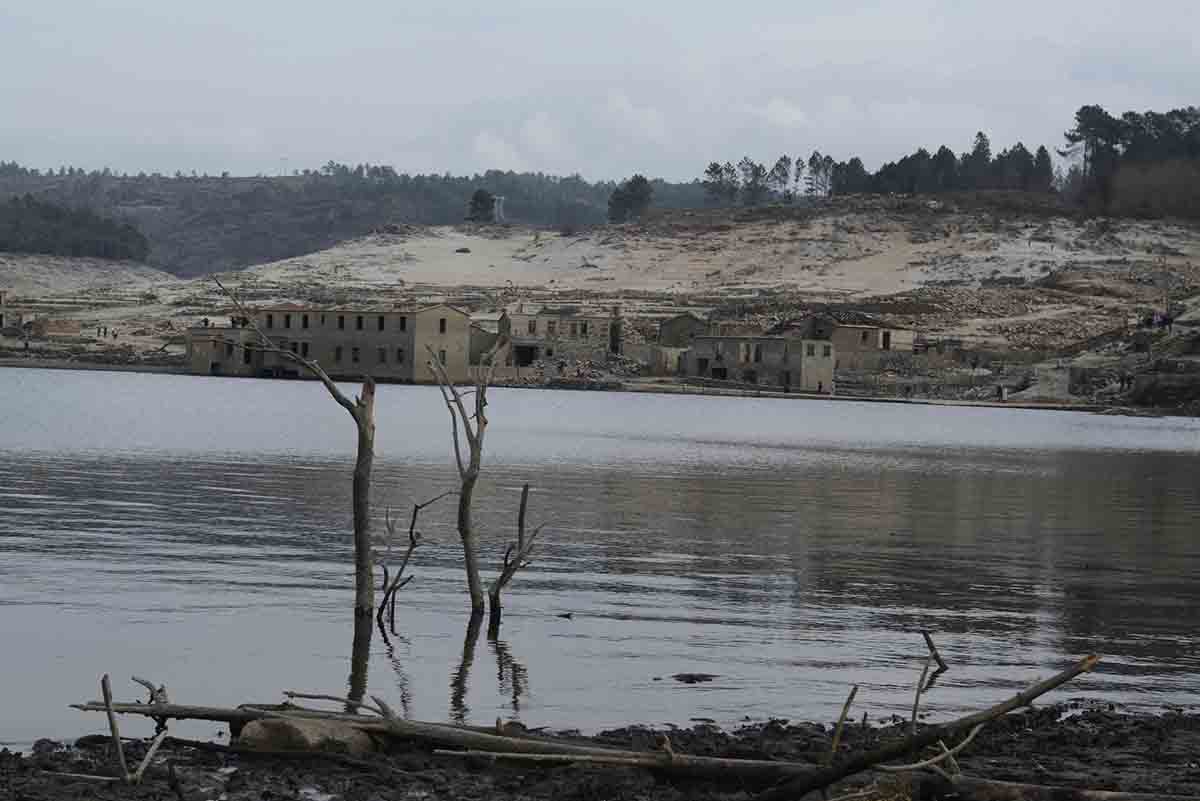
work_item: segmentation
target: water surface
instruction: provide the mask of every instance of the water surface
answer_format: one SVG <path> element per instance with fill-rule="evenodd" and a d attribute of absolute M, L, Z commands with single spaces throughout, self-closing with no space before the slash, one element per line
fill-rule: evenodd
<path fill-rule="evenodd" d="M 930 628 L 951 668 L 925 702 L 937 717 L 993 701 L 1093 650 L 1105 654 L 1101 669 L 1063 691 L 1140 707 L 1197 704 L 1200 545 L 1196 535 L 1200 425 L 1191 420 L 1122 418 L 1073 413 L 837 402 L 493 389 L 485 470 L 476 499 L 485 570 L 492 576 L 513 530 L 521 484 L 532 483 L 530 522 L 547 522 L 534 563 L 511 586 L 500 640 L 465 644 L 467 605 L 450 501 L 425 511 L 420 526 L 426 537 L 400 605 L 399 636 L 372 641 L 369 687 L 413 717 L 598 729 L 633 722 L 686 724 L 695 717 L 727 724 L 773 716 L 832 720 L 851 684 L 861 684 L 856 709 L 879 717 L 905 710 L 925 656 L 919 630 Z M 0 369 L 0 645 L 5 676 L 0 742 L 74 736 L 102 724 L 64 704 L 94 697 L 99 673 L 113 673 L 120 697 L 140 693 L 124 679 L 134 673 L 165 682 L 178 703 L 276 702 L 282 689 L 342 691 L 349 672 L 352 593 L 349 498 L 354 424 L 317 384 L 176 376 Z M 435 388 L 380 387 L 374 508 L 401 510 L 455 485 L 448 417 Z M 669 677 L 683 671 L 719 674 L 711 684 L 682 685 Z M 221 727 L 191 724 L 195 734 L 212 735 Z"/>

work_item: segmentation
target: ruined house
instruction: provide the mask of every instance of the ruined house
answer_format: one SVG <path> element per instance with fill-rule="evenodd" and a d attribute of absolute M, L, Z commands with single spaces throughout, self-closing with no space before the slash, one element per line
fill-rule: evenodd
<path fill-rule="evenodd" d="M 671 348 L 689 348 L 694 337 L 715 333 L 710 330 L 709 321 L 689 311 L 664 320 L 659 325 L 658 342 L 660 346 Z"/>
<path fill-rule="evenodd" d="M 498 332 L 509 337 L 511 344 L 508 360 L 513 367 L 526 367 L 537 361 L 558 360 L 576 361 L 585 360 L 604 361 L 608 354 L 620 354 L 622 350 L 622 323 L 619 308 L 604 311 L 575 306 L 540 306 L 529 304 L 520 304 L 504 311 L 498 322 Z"/>
<path fill-rule="evenodd" d="M 789 391 L 824 393 L 832 394 L 834 390 L 835 345 L 829 340 L 804 339 L 788 336 L 705 336 L 694 337 L 685 361 L 684 375 L 691 377 L 746 383 Z"/>
<path fill-rule="evenodd" d="M 0 289 L 0 330 L 21 328 L 35 319 L 36 315 L 28 310 L 12 307 L 8 302 L 8 291 Z"/>
<path fill-rule="evenodd" d="M 443 363 L 452 382 L 467 382 L 469 375 L 470 318 L 464 311 L 443 304 L 419 308 L 397 309 L 334 308 L 324 309 L 290 306 L 254 309 L 254 322 L 276 346 L 317 362 L 331 377 L 356 379 L 368 374 L 383 382 L 434 383 L 435 379 L 427 364 L 431 351 Z M 259 334 L 252 326 L 232 325 L 227 327 L 203 326 L 188 329 L 188 363 L 192 373 L 211 375 L 281 377 L 308 377 L 301 367 L 280 354 L 266 350 Z"/>
<path fill-rule="evenodd" d="M 818 314 L 784 322 L 769 330 L 767 334 L 833 342 L 836 354 L 835 369 L 870 370 L 878 369 L 883 360 L 891 353 L 911 353 L 915 350 L 915 331 L 886 325 L 866 314 Z"/>

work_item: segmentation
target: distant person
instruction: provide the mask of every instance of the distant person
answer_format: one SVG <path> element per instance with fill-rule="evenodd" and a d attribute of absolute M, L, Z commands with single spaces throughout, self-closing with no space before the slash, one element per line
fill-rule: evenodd
<path fill-rule="evenodd" d="M 817 390 L 818 394 L 823 394 L 823 382 L 819 380 Z"/>

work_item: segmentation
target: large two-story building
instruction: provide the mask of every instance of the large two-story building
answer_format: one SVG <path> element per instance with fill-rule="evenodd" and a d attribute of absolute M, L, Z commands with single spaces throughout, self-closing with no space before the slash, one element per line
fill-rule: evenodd
<path fill-rule="evenodd" d="M 866 315 L 853 315 L 840 319 L 833 315 L 815 314 L 782 323 L 767 331 L 770 335 L 829 341 L 833 344 L 836 354 L 835 369 L 866 370 L 876 370 L 889 353 L 913 353 L 916 333 L 910 329 L 888 326 Z"/>
<path fill-rule="evenodd" d="M 469 374 L 470 319 L 467 313 L 445 304 L 420 308 L 392 309 L 340 308 L 321 309 L 287 305 L 253 310 L 255 327 L 236 320 L 229 327 L 203 326 L 188 329 L 188 362 L 192 373 L 237 376 L 309 377 L 301 366 L 276 351 L 280 348 L 316 362 L 333 378 L 359 378 L 367 374 L 382 382 L 433 383 L 435 379 L 427 364 L 430 358 L 439 358 L 452 382 L 467 382 Z M 272 348 L 263 339 L 269 338 Z"/>
<path fill-rule="evenodd" d="M 791 391 L 833 394 L 835 353 L 833 342 L 826 340 L 813 340 L 782 336 L 751 335 L 743 336 L 693 336 L 686 358 L 685 376 L 745 383 Z"/>
<path fill-rule="evenodd" d="M 503 312 L 498 321 L 498 333 L 508 337 L 511 343 L 510 360 L 515 367 L 529 366 L 536 361 L 565 360 L 571 361 L 584 359 L 603 360 L 607 354 L 620 354 L 622 347 L 622 323 L 619 309 L 604 311 L 575 306 L 540 306 L 532 304 L 519 304 Z"/>

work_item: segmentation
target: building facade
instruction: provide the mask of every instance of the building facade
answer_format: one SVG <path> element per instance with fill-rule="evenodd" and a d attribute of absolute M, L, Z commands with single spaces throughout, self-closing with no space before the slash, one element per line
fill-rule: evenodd
<path fill-rule="evenodd" d="M 686 312 L 662 321 L 659 325 L 658 344 L 665 347 L 674 348 L 690 348 L 693 338 L 711 333 L 708 321 L 690 312 Z"/>
<path fill-rule="evenodd" d="M 458 309 L 444 304 L 417 309 L 368 310 L 347 308 L 319 309 L 286 306 L 254 310 L 254 322 L 276 347 L 317 362 L 331 377 L 356 379 L 368 374 L 380 381 L 411 383 L 435 383 L 435 379 L 427 363 L 431 357 L 441 360 L 450 379 L 457 383 L 469 380 L 470 316 Z M 191 372 L 199 374 L 241 376 L 308 377 L 302 367 L 286 357 L 265 347 L 262 338 L 252 325 L 232 325 L 228 327 L 202 326 L 188 330 L 188 360 Z"/>
<path fill-rule="evenodd" d="M 836 354 L 835 369 L 870 370 L 878 369 L 882 361 L 891 353 L 913 353 L 917 336 L 913 330 L 887 326 L 864 315 L 854 322 L 839 320 L 829 315 L 814 315 L 783 323 L 770 330 L 769 334 L 833 342 Z"/>
<path fill-rule="evenodd" d="M 830 341 L 777 336 L 696 336 L 686 356 L 684 374 L 689 377 L 738 382 L 791 391 L 833 394 L 834 390 L 835 345 Z"/>
<path fill-rule="evenodd" d="M 510 366 L 522 367 L 531 365 L 536 361 L 559 360 L 603 360 L 609 354 L 620 354 L 622 347 L 622 330 L 619 309 L 603 312 L 570 306 L 554 307 L 535 307 L 519 304 L 501 315 L 498 325 L 499 333 L 508 337 L 511 344 L 508 359 Z"/>

